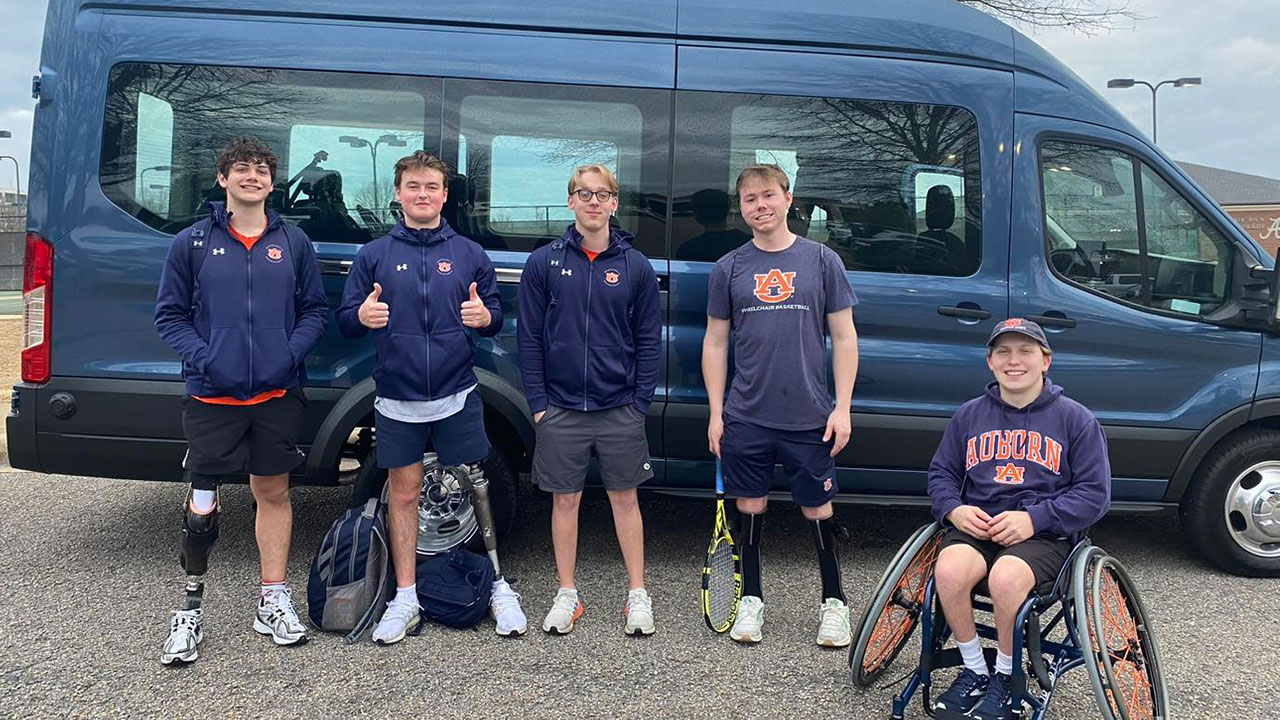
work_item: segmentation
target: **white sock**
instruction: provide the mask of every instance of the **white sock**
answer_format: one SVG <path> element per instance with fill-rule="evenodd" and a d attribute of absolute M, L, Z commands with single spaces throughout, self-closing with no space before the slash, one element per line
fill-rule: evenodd
<path fill-rule="evenodd" d="M 399 603 L 406 605 L 417 606 L 416 584 L 405 587 L 401 587 L 397 586 L 397 591 L 393 601 Z"/>
<path fill-rule="evenodd" d="M 287 585 L 285 581 L 267 583 L 267 582 L 261 583 L 260 590 L 261 596 L 266 597 L 274 593 L 284 592 L 287 588 Z"/>
<path fill-rule="evenodd" d="M 995 672 L 998 674 L 1011 675 L 1013 665 L 1013 661 L 1011 656 L 998 651 L 996 659 Z"/>
<path fill-rule="evenodd" d="M 217 495 L 216 490 L 193 489 L 192 493 L 191 508 L 198 514 L 207 514 L 211 512 L 215 509 Z"/>
<path fill-rule="evenodd" d="M 979 638 L 975 635 L 970 641 L 957 643 L 966 668 L 979 675 L 989 675 L 989 669 L 986 663 Z"/>

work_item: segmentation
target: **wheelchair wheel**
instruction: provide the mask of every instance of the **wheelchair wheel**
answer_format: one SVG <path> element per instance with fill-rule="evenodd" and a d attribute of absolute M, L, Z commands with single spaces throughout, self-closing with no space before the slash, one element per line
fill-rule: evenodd
<path fill-rule="evenodd" d="M 940 548 L 942 528 L 935 522 L 918 529 L 899 550 L 883 575 L 858 625 L 857 638 L 850 652 L 849 659 L 852 681 L 861 687 L 869 687 L 885 672 L 906 645 L 919 621 L 920 614 L 929 610 L 923 607 L 926 585 L 931 576 Z"/>
<path fill-rule="evenodd" d="M 1159 663 L 1156 644 L 1147 612 L 1128 573 L 1118 560 L 1095 548 L 1079 560 L 1073 570 L 1073 588 L 1077 634 L 1081 642 L 1089 645 L 1084 649 L 1085 663 L 1099 708 L 1108 720 L 1163 720 L 1168 718 L 1168 697 Z"/>

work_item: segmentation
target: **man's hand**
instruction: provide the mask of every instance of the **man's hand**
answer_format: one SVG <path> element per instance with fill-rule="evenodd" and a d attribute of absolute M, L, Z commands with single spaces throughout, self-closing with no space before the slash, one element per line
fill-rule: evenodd
<path fill-rule="evenodd" d="M 850 414 L 847 410 L 843 411 L 837 407 L 829 416 L 822 442 L 826 442 L 834 438 L 834 444 L 829 455 L 834 458 L 847 444 L 851 435 L 851 421 Z"/>
<path fill-rule="evenodd" d="M 723 419 L 721 415 L 713 413 L 709 420 L 708 431 L 709 451 L 718 458 L 722 455 L 720 446 L 724 431 Z"/>
<path fill-rule="evenodd" d="M 1029 513 L 1022 511 L 1006 511 L 999 514 L 992 519 L 988 527 L 990 539 L 1000 545 L 1007 547 L 1025 541 L 1034 535 L 1034 527 Z"/>
<path fill-rule="evenodd" d="M 968 505 L 961 505 L 952 510 L 946 518 L 953 526 L 966 534 L 979 539 L 986 540 L 990 539 L 990 525 L 993 519 L 979 507 Z"/>
<path fill-rule="evenodd" d="M 469 289 L 469 299 L 461 303 L 461 318 L 464 326 L 477 329 L 487 327 L 491 321 L 491 313 L 481 300 L 477 292 L 477 283 L 471 282 Z"/>
<path fill-rule="evenodd" d="M 379 283 L 374 282 L 372 291 L 358 309 L 358 318 L 363 325 L 372 329 L 378 329 L 386 327 L 389 321 L 389 306 L 379 300 L 382 289 Z"/>
<path fill-rule="evenodd" d="M 534 413 L 533 417 L 535 424 L 539 424 L 542 420 L 543 416 L 546 414 L 546 410 L 545 410 Z"/>

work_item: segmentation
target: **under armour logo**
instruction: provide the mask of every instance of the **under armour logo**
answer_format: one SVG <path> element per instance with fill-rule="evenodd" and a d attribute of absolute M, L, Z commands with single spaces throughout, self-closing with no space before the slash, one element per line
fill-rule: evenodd
<path fill-rule="evenodd" d="M 564 276 L 571 276 L 572 274 L 572 270 L 570 269 L 562 269 L 561 271 L 561 275 Z"/>
<path fill-rule="evenodd" d="M 558 260 L 550 260 L 550 265 L 554 267 L 558 266 L 562 263 Z"/>
<path fill-rule="evenodd" d="M 406 271 L 408 267 L 407 263 L 405 264 L 400 264 L 396 265 L 396 270 L 399 271 Z"/>
<path fill-rule="evenodd" d="M 204 241 L 200 240 L 197 240 L 193 241 L 193 247 L 203 247 Z"/>
<path fill-rule="evenodd" d="M 225 248 L 216 248 L 212 250 L 212 255 L 225 255 Z"/>

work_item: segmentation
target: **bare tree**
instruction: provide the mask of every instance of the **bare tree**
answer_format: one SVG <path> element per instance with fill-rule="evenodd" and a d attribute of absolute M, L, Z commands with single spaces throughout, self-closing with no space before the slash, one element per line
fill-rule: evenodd
<path fill-rule="evenodd" d="M 1113 29 L 1118 21 L 1135 21 L 1142 18 L 1131 8 L 1129 0 L 957 0 L 1000 18 L 1022 24 L 1039 27 L 1065 27 L 1087 34 Z"/>

